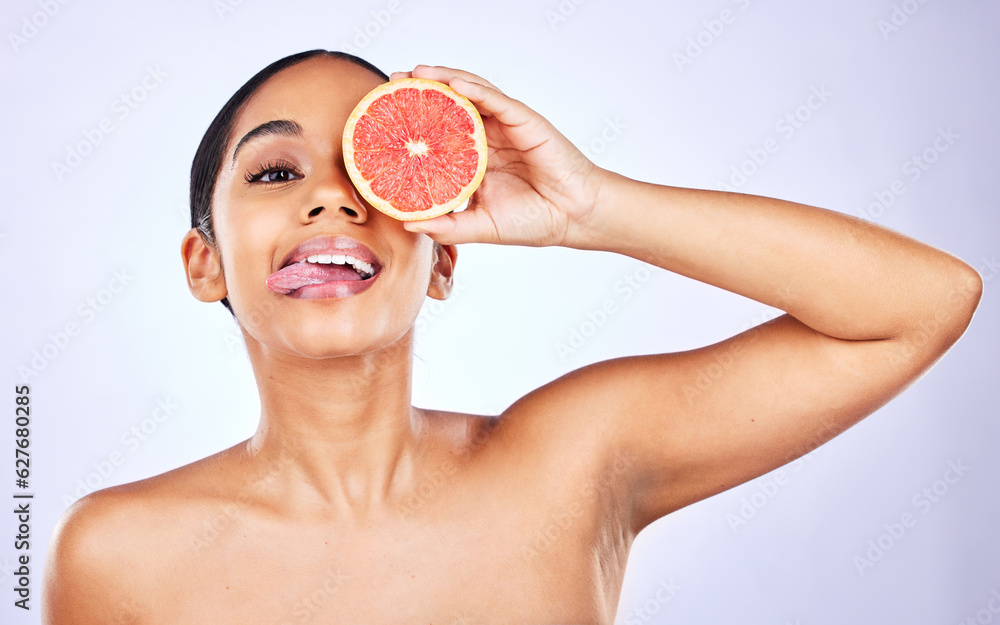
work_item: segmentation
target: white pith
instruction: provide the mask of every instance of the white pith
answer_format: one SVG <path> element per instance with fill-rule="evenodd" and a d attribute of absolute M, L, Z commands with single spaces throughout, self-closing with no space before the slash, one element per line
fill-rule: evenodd
<path fill-rule="evenodd" d="M 419 141 L 415 142 L 411 141 L 406 144 L 409 156 L 419 156 L 423 155 L 427 153 L 429 149 L 427 145 L 424 141 Z"/>

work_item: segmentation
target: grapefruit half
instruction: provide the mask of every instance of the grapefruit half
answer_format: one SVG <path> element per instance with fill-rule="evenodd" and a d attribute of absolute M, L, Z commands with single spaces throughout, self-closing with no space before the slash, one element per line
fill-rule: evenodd
<path fill-rule="evenodd" d="M 384 83 L 367 94 L 354 109 L 346 124 L 343 139 L 343 151 L 347 172 L 362 196 L 379 211 L 400 220 L 416 220 L 429 219 L 455 210 L 465 204 L 481 182 L 486 169 L 487 149 L 485 130 L 481 117 L 472 102 L 441 82 L 415 78 L 405 78 Z"/>

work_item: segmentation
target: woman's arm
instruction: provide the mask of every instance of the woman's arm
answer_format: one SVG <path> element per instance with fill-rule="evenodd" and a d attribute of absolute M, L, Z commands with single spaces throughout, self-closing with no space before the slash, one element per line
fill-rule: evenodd
<path fill-rule="evenodd" d="M 618 479 L 632 498 L 630 525 L 635 532 L 667 513 L 766 473 L 819 446 L 881 407 L 927 371 L 964 333 L 981 298 L 982 279 L 969 265 L 946 253 L 882 227 L 834 211 L 744 194 L 674 188 L 634 181 L 594 166 L 541 116 L 478 77 L 446 68 L 418 68 L 421 77 L 443 80 L 474 101 L 483 113 L 491 149 L 488 173 L 469 210 L 423 222 L 408 222 L 406 229 L 426 232 L 441 243 L 476 241 L 525 245 L 556 245 L 621 253 L 781 309 L 789 313 L 717 344 L 686 352 L 619 358 L 580 368 L 530 393 L 507 411 L 527 421 L 525 439 L 549 441 L 549 449 L 603 450 L 605 468 L 624 456 L 630 469 Z"/>
<path fill-rule="evenodd" d="M 564 246 L 618 252 L 783 310 L 803 324 L 831 338 L 854 341 L 871 340 L 912 340 L 929 328 L 931 333 L 952 342 L 962 334 L 977 304 L 983 286 L 976 270 L 956 257 L 888 229 L 842 213 L 781 200 L 736 193 L 676 188 L 639 182 L 606 171 L 598 200 L 589 215 L 568 232 Z"/>
<path fill-rule="evenodd" d="M 926 372 L 964 333 L 981 298 L 982 280 L 973 268 L 951 255 L 887 229 L 840 213 L 774 199 L 731 193 L 682 189 L 646 184 L 609 173 L 593 210 L 579 227 L 567 232 L 567 246 L 619 252 L 784 310 L 787 314 L 715 345 L 688 352 L 612 360 L 570 374 L 576 389 L 604 387 L 606 392 L 595 391 L 591 403 L 618 421 L 613 444 L 637 456 L 636 530 L 671 511 L 764 474 L 817 447 L 885 404 Z"/>

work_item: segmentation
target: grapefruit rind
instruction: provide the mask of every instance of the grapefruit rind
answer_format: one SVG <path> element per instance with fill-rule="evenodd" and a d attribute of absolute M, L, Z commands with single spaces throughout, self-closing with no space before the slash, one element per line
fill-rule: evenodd
<path fill-rule="evenodd" d="M 401 221 L 425 220 L 465 208 L 469 199 L 481 183 L 486 169 L 487 146 L 484 126 L 480 114 L 472 102 L 443 83 L 426 79 L 414 78 L 404 78 L 381 84 L 370 92 L 360 101 L 351 114 L 345 126 L 343 137 L 343 155 L 348 174 L 363 198 L 379 211 Z M 366 114 L 372 102 L 382 96 L 404 88 L 433 89 L 447 95 L 471 117 L 474 127 L 472 138 L 479 158 L 474 176 L 455 197 L 441 204 L 436 204 L 425 210 L 409 211 L 398 210 L 388 201 L 378 196 L 372 189 L 370 181 L 366 180 L 357 167 L 355 161 L 354 132 L 358 122 Z"/>

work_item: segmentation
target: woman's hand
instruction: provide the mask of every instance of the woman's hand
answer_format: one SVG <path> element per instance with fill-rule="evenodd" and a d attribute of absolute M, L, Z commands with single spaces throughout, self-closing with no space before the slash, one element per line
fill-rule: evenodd
<path fill-rule="evenodd" d="M 488 144 L 487 170 L 480 186 L 472 196 L 467 209 L 427 220 L 403 222 L 408 231 L 426 233 L 437 242 L 448 244 L 475 242 L 531 246 L 570 245 L 574 235 L 591 216 L 606 172 L 593 164 L 546 119 L 519 101 L 509 98 L 488 81 L 471 73 L 444 67 L 421 66 L 410 72 L 394 72 L 390 79 L 409 77 L 424 78 L 445 83 L 474 103 L 483 118 Z"/>

